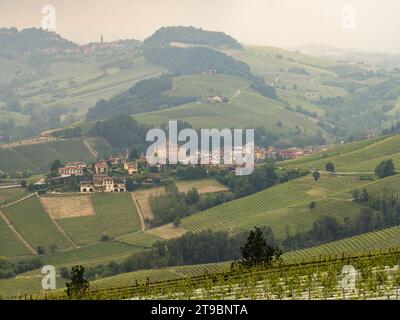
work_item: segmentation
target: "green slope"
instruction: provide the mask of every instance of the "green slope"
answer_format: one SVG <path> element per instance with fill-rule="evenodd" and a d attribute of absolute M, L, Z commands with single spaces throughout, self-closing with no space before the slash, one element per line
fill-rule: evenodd
<path fill-rule="evenodd" d="M 392 159 L 396 167 L 400 167 L 400 135 L 396 135 L 394 136 L 387 136 L 374 139 L 357 142 L 332 149 L 313 156 L 307 156 L 298 160 L 281 162 L 279 165 L 290 168 L 308 168 L 313 167 L 322 170 L 324 170 L 326 162 L 333 162 L 337 171 L 346 172 L 373 172 L 376 166 L 382 161 L 388 159 Z"/>
<path fill-rule="evenodd" d="M 223 75 L 197 75 L 185 77 L 176 78 L 174 84 L 174 89 L 170 94 L 178 95 L 182 94 L 187 95 L 196 95 L 205 98 L 215 95 L 220 95 L 228 97 L 232 102 L 215 105 L 200 102 L 189 104 L 154 112 L 145 113 L 133 116 L 139 121 L 150 124 L 159 124 L 164 123 L 169 120 L 181 120 L 191 123 L 194 127 L 201 128 L 224 128 L 233 126 L 237 128 L 256 127 L 261 126 L 278 133 L 290 133 L 295 131 L 297 126 L 311 134 L 319 131 L 323 131 L 317 124 L 317 120 L 303 115 L 293 111 L 286 110 L 281 102 L 264 97 L 248 87 L 248 82 L 240 78 Z M 279 127 L 275 124 L 280 120 L 284 126 Z"/>
<path fill-rule="evenodd" d="M 33 248 L 36 248 L 41 245 L 47 252 L 50 245 L 55 245 L 60 249 L 65 249 L 72 246 L 71 244 L 65 236 L 60 231 L 44 210 L 36 196 L 34 196 L 8 207 L 2 209 L 2 210 L 17 230 L 28 242 Z"/>
<path fill-rule="evenodd" d="M 222 230 L 230 232 L 237 232 L 241 230 L 248 230 L 256 226 L 269 225 L 276 233 L 279 238 L 284 238 L 288 226 L 291 232 L 302 232 L 310 229 L 314 221 L 324 215 L 329 215 L 341 217 L 358 213 L 360 207 L 349 200 L 349 191 L 359 186 L 360 187 L 369 183 L 352 176 L 335 176 L 323 175 L 319 182 L 315 182 L 312 177 L 308 176 L 290 181 L 249 196 L 226 203 L 193 215 L 182 220 L 183 228 L 196 232 L 204 230 Z M 312 201 L 317 201 L 316 209 L 310 210 L 307 205 Z"/>

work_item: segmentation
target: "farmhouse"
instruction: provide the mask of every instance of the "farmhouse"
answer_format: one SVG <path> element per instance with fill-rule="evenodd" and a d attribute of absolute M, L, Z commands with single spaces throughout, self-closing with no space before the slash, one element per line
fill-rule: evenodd
<path fill-rule="evenodd" d="M 212 96 L 207 98 L 207 103 L 212 104 L 218 104 L 224 102 L 224 99 L 221 97 L 217 95 L 216 96 Z"/>
<path fill-rule="evenodd" d="M 109 157 L 109 162 L 113 165 L 121 165 L 124 161 L 125 160 L 121 157 L 117 156 L 118 157 L 112 156 Z"/>
<path fill-rule="evenodd" d="M 83 174 L 83 170 L 81 167 L 77 166 L 66 166 L 58 169 L 58 173 L 63 177 L 78 176 L 82 176 Z"/>
<path fill-rule="evenodd" d="M 85 181 L 80 183 L 80 192 L 84 193 L 97 192 L 126 192 L 126 184 L 124 180 L 118 180 L 112 177 L 110 177 L 104 174 L 94 174 L 93 177 L 93 181 Z"/>
<path fill-rule="evenodd" d="M 93 182 L 87 181 L 83 181 L 81 182 L 80 183 L 80 192 L 85 193 L 90 193 L 94 192 L 94 186 Z"/>
<path fill-rule="evenodd" d="M 107 174 L 108 172 L 108 166 L 106 162 L 107 161 L 100 161 L 95 164 L 95 170 L 96 174 Z"/>
<path fill-rule="evenodd" d="M 130 175 L 131 175 L 138 172 L 138 167 L 136 162 L 125 162 L 124 165 L 124 169 L 127 170 Z"/>

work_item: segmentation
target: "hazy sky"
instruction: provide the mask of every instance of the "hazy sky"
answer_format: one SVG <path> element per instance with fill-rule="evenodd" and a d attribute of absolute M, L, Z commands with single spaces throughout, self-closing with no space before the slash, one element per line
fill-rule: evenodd
<path fill-rule="evenodd" d="M 67 38 L 79 43 L 99 40 L 102 33 L 106 41 L 122 38 L 131 38 L 144 39 L 161 26 L 172 25 L 192 25 L 206 29 L 226 32 L 246 44 L 254 44 L 289 47 L 312 42 L 323 43 L 339 47 L 373 51 L 387 51 L 400 52 L 400 0 L 394 0 L 43 0 L 0 0 L 0 27 L 15 26 L 20 29 L 33 26 L 40 27 L 42 18 L 41 10 L 43 5 L 53 5 L 56 10 L 56 32 Z"/>

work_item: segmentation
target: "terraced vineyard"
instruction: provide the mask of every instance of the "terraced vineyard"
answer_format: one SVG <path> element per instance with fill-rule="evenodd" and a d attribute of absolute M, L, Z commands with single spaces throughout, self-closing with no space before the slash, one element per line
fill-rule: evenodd
<path fill-rule="evenodd" d="M 367 184 L 357 177 L 345 176 L 332 176 L 324 175 L 319 182 L 315 182 L 311 176 L 296 179 L 286 183 L 278 185 L 253 195 L 226 203 L 186 218 L 182 220 L 183 227 L 188 230 L 196 232 L 204 230 L 223 230 L 231 232 L 235 232 L 252 228 L 256 225 L 264 224 L 271 221 L 275 215 L 280 219 L 284 225 L 280 224 L 279 228 L 283 228 L 288 222 L 288 214 L 297 212 L 299 208 L 304 208 L 311 200 L 320 201 L 324 201 L 328 198 L 333 197 L 340 199 L 344 199 L 348 198 L 348 191 L 355 188 Z M 290 222 L 297 223 L 296 218 L 303 219 L 300 215 L 291 214 L 291 218 L 295 219 Z M 311 225 L 315 217 L 310 214 L 306 218 Z M 354 208 L 354 205 L 348 202 L 348 206 Z M 278 214 L 279 210 L 286 214 Z M 335 204 L 329 207 L 335 209 Z M 353 210 L 350 207 L 350 214 Z"/>
<path fill-rule="evenodd" d="M 380 249 L 400 248 L 400 226 L 389 228 L 380 231 L 367 233 L 337 241 L 311 248 L 285 253 L 284 258 L 290 261 L 303 259 L 306 260 L 317 257 L 321 255 L 334 255 L 342 253 L 347 254 L 356 254 L 360 252 L 372 251 Z"/>
<path fill-rule="evenodd" d="M 337 171 L 352 172 L 350 171 L 361 172 L 373 172 L 376 166 L 383 160 L 392 159 L 396 167 L 400 167 L 400 135 L 395 136 L 388 136 L 363 142 L 354 143 L 342 148 L 337 148 L 327 153 L 323 152 L 321 154 L 304 158 L 300 160 L 286 161 L 281 163 L 282 166 L 290 168 L 306 168 L 313 167 L 324 171 L 326 162 L 333 162 Z M 336 152 L 339 154 L 332 155 Z"/>
<path fill-rule="evenodd" d="M 389 177 L 384 179 L 378 180 L 375 182 L 368 185 L 367 189 L 372 192 L 375 193 L 393 193 L 397 194 L 400 193 L 400 175 L 394 175 L 396 176 Z"/>
<path fill-rule="evenodd" d="M 20 146 L 10 149 L 0 149 L 0 170 L 5 172 L 24 171 L 30 171 L 34 173 L 42 173 L 47 172 L 51 164 L 55 160 L 60 160 L 61 162 L 82 160 L 87 161 L 91 161 L 95 160 L 93 156 L 89 151 L 85 144 L 79 139 L 71 139 L 69 140 L 59 140 L 46 143 Z"/>

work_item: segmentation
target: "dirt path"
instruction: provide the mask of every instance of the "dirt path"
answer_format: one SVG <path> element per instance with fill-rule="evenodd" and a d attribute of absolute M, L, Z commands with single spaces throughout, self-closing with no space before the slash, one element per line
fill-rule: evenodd
<path fill-rule="evenodd" d="M 146 229 L 146 225 L 145 224 L 143 215 L 140 207 L 136 198 L 136 197 L 133 192 L 131 192 L 131 196 L 137 211 L 141 222 L 142 230 L 143 231 L 147 230 Z"/>
<path fill-rule="evenodd" d="M 84 140 L 83 138 L 83 141 L 85 145 L 88 149 L 89 151 L 93 156 L 93 157 L 97 159 L 98 155 L 98 154 L 92 147 L 85 138 Z"/>
<path fill-rule="evenodd" d="M 10 229 L 16 236 L 25 246 L 33 255 L 37 255 L 37 253 L 31 245 L 25 239 L 15 228 L 11 222 L 4 213 L 0 210 L 0 216 L 4 221 Z"/>

